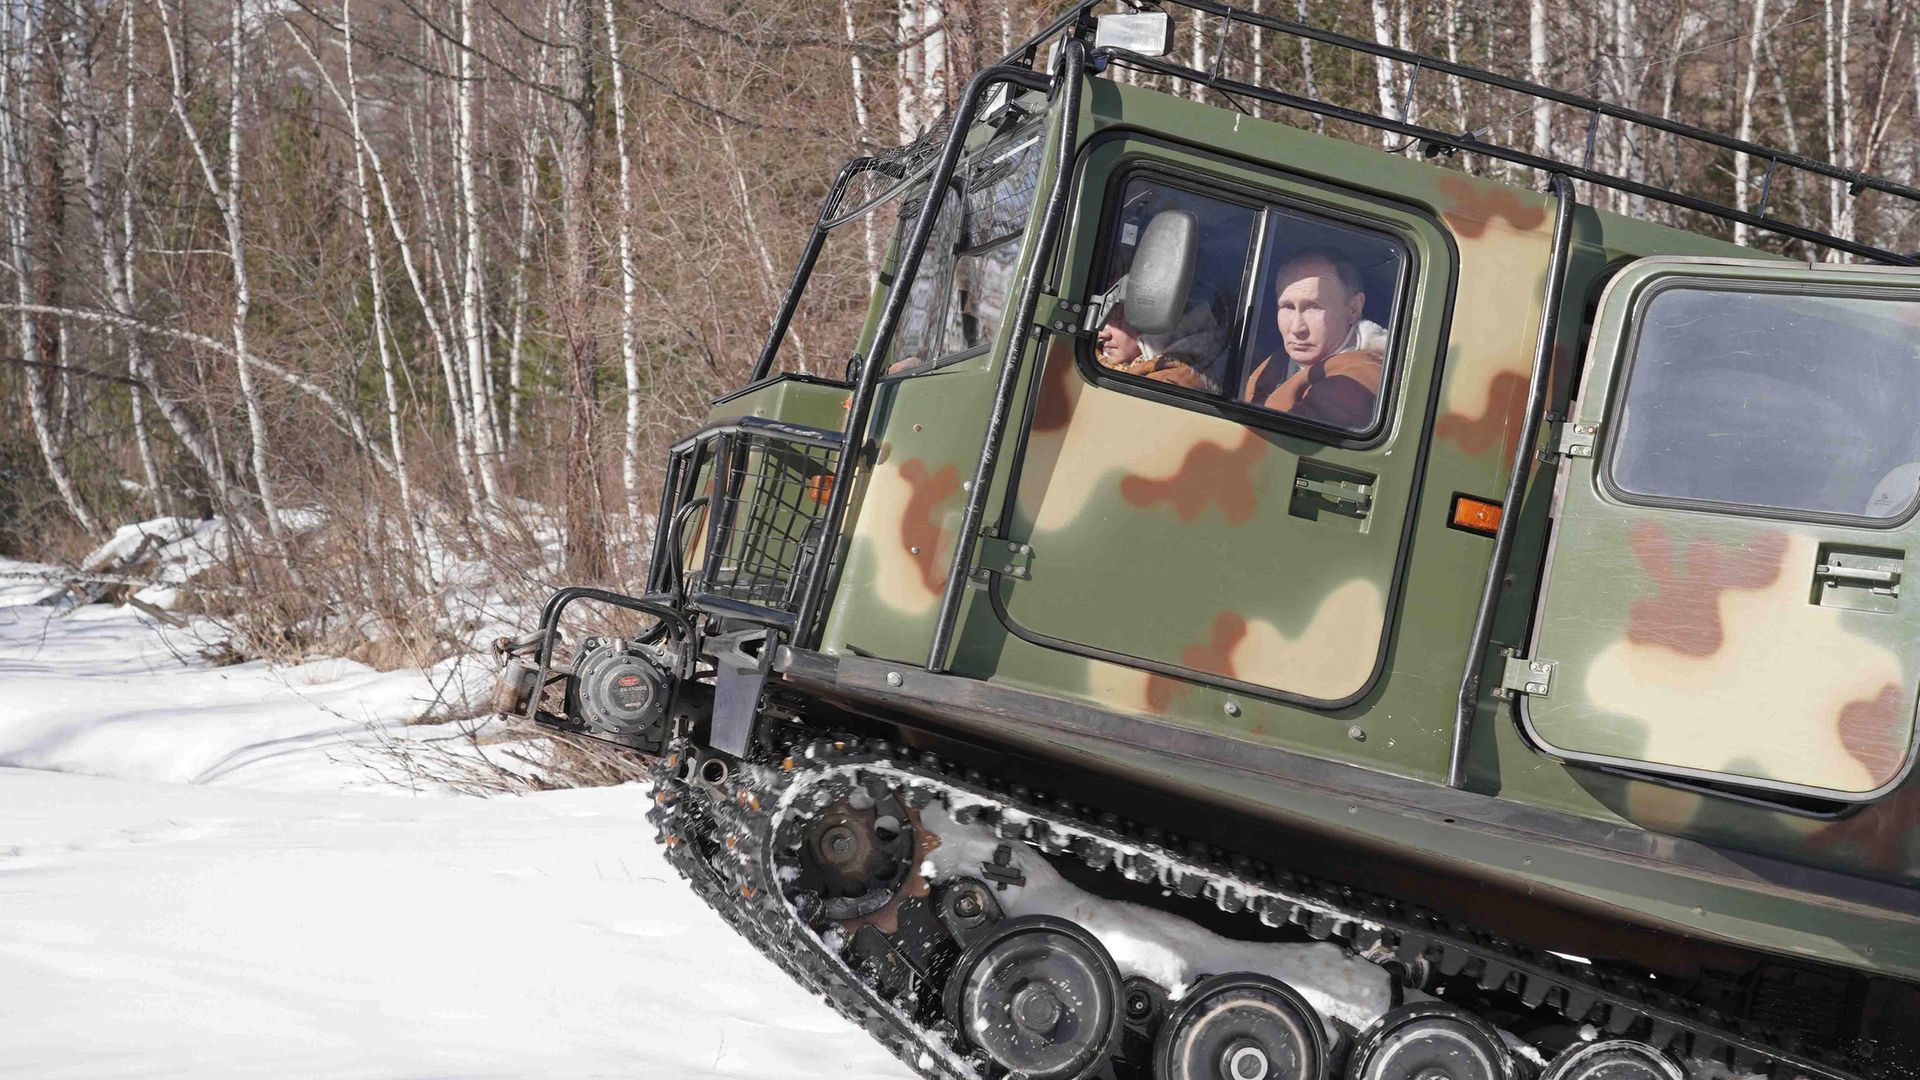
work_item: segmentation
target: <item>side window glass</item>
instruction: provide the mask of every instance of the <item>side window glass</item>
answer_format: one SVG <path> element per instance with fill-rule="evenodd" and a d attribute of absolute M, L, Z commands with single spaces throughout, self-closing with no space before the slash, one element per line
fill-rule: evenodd
<path fill-rule="evenodd" d="M 1274 207 L 1268 212 L 1266 253 L 1256 289 L 1245 376 L 1238 388 L 1239 399 L 1248 404 L 1355 435 L 1372 430 L 1378 422 L 1392 324 L 1405 264 L 1405 252 L 1397 241 L 1376 233 Z"/>
<path fill-rule="evenodd" d="M 1173 386 L 1346 434 L 1361 435 L 1377 429 L 1395 318 L 1407 262 L 1405 246 L 1386 234 L 1283 207 L 1192 190 L 1152 177 L 1134 177 L 1125 184 L 1109 243 L 1107 289 L 1125 274 L 1145 224 L 1164 209 L 1193 212 L 1200 225 L 1201 240 L 1193 290 L 1181 323 L 1164 335 L 1142 335 L 1126 321 L 1124 305 L 1118 306 L 1097 333 L 1095 355 L 1101 365 L 1117 374 Z"/>
<path fill-rule="evenodd" d="M 890 350 L 888 371 L 905 370 L 932 358 L 939 343 L 937 335 L 943 317 L 943 304 L 954 251 L 958 240 L 961 217 L 961 199 L 951 192 L 944 201 L 899 319 Z M 903 245 L 918 215 L 903 215 L 898 228 L 900 241 Z"/>
<path fill-rule="evenodd" d="M 1785 291 L 1669 286 L 1644 302 L 1625 375 L 1608 467 L 1613 488 L 1630 499 L 1713 504 L 1793 513 L 1887 520 L 1906 516 L 1920 490 L 1920 426 L 1913 424 L 1908 405 L 1920 384 L 1920 351 L 1915 344 L 1920 302 L 1863 295 L 1796 295 Z"/>
<path fill-rule="evenodd" d="M 1185 311 L 1174 328 L 1162 334 L 1142 334 L 1128 322 L 1124 303 L 1114 307 L 1096 336 L 1095 356 L 1103 367 L 1121 374 L 1218 397 L 1232 385 L 1240 306 L 1260 212 L 1258 207 L 1176 187 L 1151 177 L 1135 177 L 1126 183 L 1109 250 L 1108 273 L 1102 289 L 1111 288 L 1127 273 L 1149 221 L 1165 210 L 1183 210 L 1192 213 L 1200 225 L 1200 243 L 1194 278 Z"/>
<path fill-rule="evenodd" d="M 1030 129 L 984 147 L 965 170 L 943 207 L 910 293 L 890 353 L 887 374 L 913 374 L 933 369 L 939 361 L 990 345 L 1001 323 L 1012 286 L 1012 273 L 1036 185 L 1042 150 L 1040 133 Z M 911 219 L 903 219 L 898 234 L 903 240 L 911 228 Z"/>

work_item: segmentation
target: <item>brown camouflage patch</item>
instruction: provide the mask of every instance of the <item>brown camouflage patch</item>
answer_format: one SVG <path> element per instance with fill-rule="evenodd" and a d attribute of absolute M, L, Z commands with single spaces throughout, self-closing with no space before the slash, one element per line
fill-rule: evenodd
<path fill-rule="evenodd" d="M 1903 713 L 1904 696 L 1900 685 L 1889 683 L 1874 697 L 1850 702 L 1842 708 L 1838 720 L 1839 733 L 1847 750 L 1866 767 L 1880 785 L 1895 777 L 1904 765 L 1909 752 L 1909 734 Z"/>
<path fill-rule="evenodd" d="M 1476 239 L 1483 235 L 1493 220 L 1504 219 L 1516 229 L 1529 230 L 1537 228 L 1545 222 L 1548 213 L 1544 203 L 1527 201 L 1519 191 L 1508 186 L 1472 179 L 1458 173 L 1441 177 L 1437 184 L 1441 194 L 1452 201 L 1453 208 L 1442 210 L 1441 216 L 1452 229 L 1462 237 Z"/>
<path fill-rule="evenodd" d="M 943 533 L 933 516 L 936 508 L 960 490 L 958 468 L 950 464 L 933 473 L 921 459 L 914 459 L 900 464 L 899 475 L 910 487 L 911 493 L 902 515 L 900 529 L 901 545 L 918 570 L 924 585 L 931 591 L 937 590 L 944 584 L 946 567 L 940 555 Z"/>
<path fill-rule="evenodd" d="M 1074 378 L 1074 365 L 1071 347 L 1057 344 L 1048 353 L 1040 376 L 1041 380 L 1031 425 L 1034 432 L 1051 432 L 1065 428 L 1072 418 L 1075 403 L 1069 382 Z"/>
<path fill-rule="evenodd" d="M 1176 473 L 1160 480 L 1131 474 L 1121 479 L 1120 494 L 1131 505 L 1142 510 L 1164 502 L 1171 504 L 1181 521 L 1192 521 L 1209 505 L 1218 504 L 1228 522 L 1237 526 L 1250 520 L 1258 500 L 1252 473 L 1262 456 L 1262 442 L 1252 430 L 1243 430 L 1238 444 L 1230 448 L 1207 440 L 1189 446 Z"/>
<path fill-rule="evenodd" d="M 1490 382 L 1485 409 L 1477 417 L 1450 411 L 1439 418 L 1434 429 L 1437 438 L 1453 441 L 1468 455 L 1482 455 L 1498 445 L 1505 457 L 1510 458 L 1516 446 L 1522 424 L 1528 381 L 1528 375 L 1503 371 L 1494 375 Z"/>
<path fill-rule="evenodd" d="M 1180 662 L 1182 667 L 1230 678 L 1235 677 L 1233 655 L 1250 628 L 1245 618 L 1232 612 L 1223 612 L 1213 621 L 1209 642 L 1186 647 L 1181 651 Z M 1145 694 L 1149 709 L 1163 713 L 1171 704 L 1175 691 L 1189 684 L 1156 674 L 1148 677 Z"/>
<path fill-rule="evenodd" d="M 1650 522 L 1635 524 L 1628 539 L 1631 550 L 1655 588 L 1654 595 L 1630 604 L 1627 638 L 1632 645 L 1658 647 L 1694 657 L 1709 657 L 1720 651 L 1726 639 L 1719 598 L 1727 590 L 1758 590 L 1773 584 L 1780 576 L 1789 539 L 1782 531 L 1759 533 L 1739 549 L 1701 537 L 1688 546 L 1684 570 L 1675 560 L 1671 538 L 1666 528 Z"/>

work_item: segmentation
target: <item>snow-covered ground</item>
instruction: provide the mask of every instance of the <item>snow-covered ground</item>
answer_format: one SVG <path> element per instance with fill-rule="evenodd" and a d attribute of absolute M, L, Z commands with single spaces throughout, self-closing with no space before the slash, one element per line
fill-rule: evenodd
<path fill-rule="evenodd" d="M 259 663 L 213 668 L 197 656 L 206 628 L 169 629 L 132 609 L 97 605 L 63 613 L 29 603 L 44 591 L 7 575 L 27 568 L 0 560 L 0 979 L 0 1073 L 10 1077 L 238 1076 L 347 1077 L 903 1077 L 902 1067 L 737 939 L 696 901 L 657 855 L 644 814 L 649 794 L 638 786 L 485 799 L 451 794 L 433 782 L 397 783 L 390 741 L 454 740 L 455 725 L 407 727 L 462 678 L 450 670 L 379 673 L 345 660 L 275 669 Z"/>

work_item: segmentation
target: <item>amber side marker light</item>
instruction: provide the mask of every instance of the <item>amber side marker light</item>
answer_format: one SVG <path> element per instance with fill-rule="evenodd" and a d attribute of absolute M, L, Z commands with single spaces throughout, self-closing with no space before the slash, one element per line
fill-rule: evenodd
<path fill-rule="evenodd" d="M 1474 496 L 1456 493 L 1453 498 L 1449 524 L 1451 528 L 1493 538 L 1497 532 L 1503 512 L 1500 504 Z"/>
<path fill-rule="evenodd" d="M 809 478 L 807 482 L 807 493 L 817 504 L 824 505 L 829 501 L 832 492 L 834 478 L 832 473 L 820 473 Z"/>

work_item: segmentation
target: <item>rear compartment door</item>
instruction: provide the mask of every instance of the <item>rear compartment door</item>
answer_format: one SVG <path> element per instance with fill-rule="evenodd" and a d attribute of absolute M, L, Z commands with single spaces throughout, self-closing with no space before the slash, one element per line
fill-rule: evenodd
<path fill-rule="evenodd" d="M 1647 259 L 1621 271 L 1600 303 L 1583 386 L 1562 433 L 1554 534 L 1526 666 L 1509 665 L 1523 724 L 1539 748 L 1570 760 L 1754 789 L 1849 801 L 1878 799 L 1904 779 L 1914 755 L 1920 602 L 1903 579 L 1920 543 L 1920 273 L 1732 260 Z"/>

